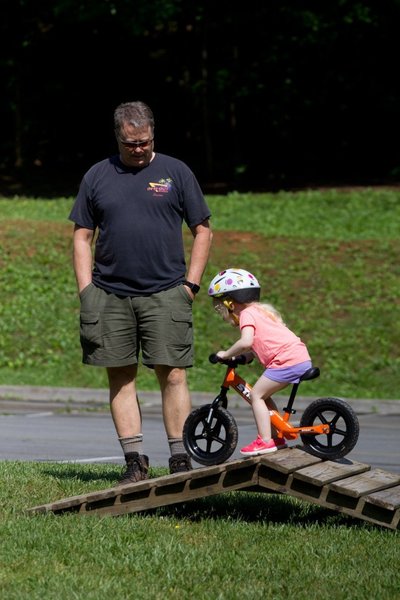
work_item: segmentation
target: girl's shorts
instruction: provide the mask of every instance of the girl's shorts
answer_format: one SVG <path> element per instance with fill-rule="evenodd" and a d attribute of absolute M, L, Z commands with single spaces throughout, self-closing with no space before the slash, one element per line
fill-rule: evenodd
<path fill-rule="evenodd" d="M 280 369 L 276 369 L 268 368 L 264 371 L 263 375 L 269 379 L 277 382 L 286 383 L 299 383 L 301 377 L 306 371 L 312 367 L 312 361 L 306 361 L 301 363 L 284 368 Z"/>

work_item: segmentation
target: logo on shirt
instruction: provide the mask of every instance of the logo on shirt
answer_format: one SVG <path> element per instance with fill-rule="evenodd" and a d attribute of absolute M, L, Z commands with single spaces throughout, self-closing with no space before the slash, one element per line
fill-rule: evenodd
<path fill-rule="evenodd" d="M 171 189 L 172 185 L 172 181 L 171 177 L 166 179 L 162 178 L 157 182 L 149 182 L 147 189 L 147 191 L 152 192 L 154 196 L 155 195 L 160 195 L 161 196 L 168 193 Z"/>

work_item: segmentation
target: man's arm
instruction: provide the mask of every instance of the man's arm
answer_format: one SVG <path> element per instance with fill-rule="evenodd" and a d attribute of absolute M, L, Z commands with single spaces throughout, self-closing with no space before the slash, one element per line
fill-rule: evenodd
<path fill-rule="evenodd" d="M 200 285 L 201 279 L 207 263 L 212 241 L 212 233 L 208 219 L 195 226 L 190 228 L 194 238 L 191 252 L 189 268 L 187 274 L 187 281 Z M 193 295 L 190 289 L 187 288 L 189 292 Z"/>
<path fill-rule="evenodd" d="M 92 266 L 93 262 L 92 255 L 92 244 L 94 236 L 94 231 L 75 225 L 73 237 L 73 265 L 79 293 L 92 282 Z"/>

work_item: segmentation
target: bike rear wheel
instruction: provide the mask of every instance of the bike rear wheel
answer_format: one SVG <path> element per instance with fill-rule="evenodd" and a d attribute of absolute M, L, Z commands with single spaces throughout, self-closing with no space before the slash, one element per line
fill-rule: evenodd
<path fill-rule="evenodd" d="M 183 441 L 188 454 L 197 462 L 207 466 L 219 464 L 225 462 L 233 453 L 236 447 L 238 440 L 238 428 L 235 419 L 227 410 L 220 406 L 213 409 L 212 418 L 209 422 L 211 406 L 210 404 L 201 407 L 191 412 L 185 422 L 183 430 Z"/>
<path fill-rule="evenodd" d="M 329 424 L 331 431 L 327 434 L 300 434 L 303 444 L 310 453 L 321 458 L 335 460 L 341 458 L 349 453 L 357 443 L 359 435 L 359 424 L 358 419 L 354 411 L 347 403 L 340 399 L 336 398 L 321 398 L 313 402 L 305 409 L 300 422 L 300 427 L 309 426 L 313 426 L 321 424 Z"/>

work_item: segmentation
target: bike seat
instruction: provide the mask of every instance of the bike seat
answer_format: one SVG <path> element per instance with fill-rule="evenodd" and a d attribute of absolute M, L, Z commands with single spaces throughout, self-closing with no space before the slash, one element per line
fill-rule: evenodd
<path fill-rule="evenodd" d="M 317 367 L 313 367 L 309 369 L 300 377 L 300 381 L 311 380 L 316 378 L 319 377 L 320 373 L 320 369 Z"/>

